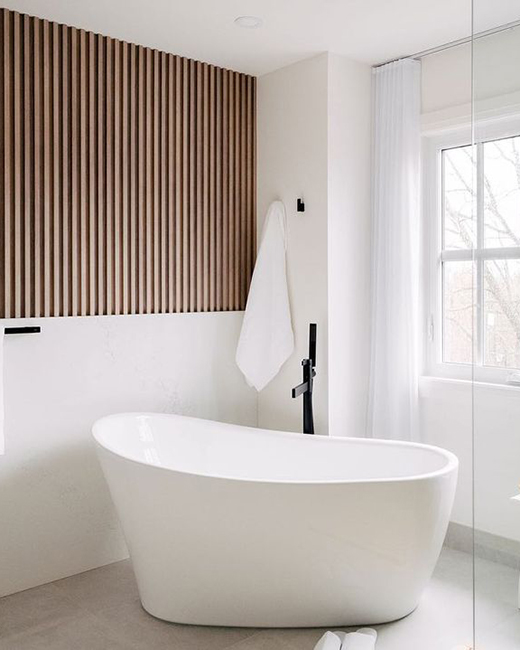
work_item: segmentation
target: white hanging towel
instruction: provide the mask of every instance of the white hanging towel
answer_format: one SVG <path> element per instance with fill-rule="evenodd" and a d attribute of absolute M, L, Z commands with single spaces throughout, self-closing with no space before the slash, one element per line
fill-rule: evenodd
<path fill-rule="evenodd" d="M 342 641 L 338 633 L 328 631 L 321 637 L 316 645 L 314 650 L 341 650 L 342 646 Z"/>
<path fill-rule="evenodd" d="M 285 207 L 281 201 L 274 201 L 269 208 L 263 229 L 260 246 L 250 288 L 236 355 L 236 361 L 248 384 L 260 392 L 275 376 L 294 350 L 294 337 L 292 327 L 286 273 L 286 252 L 287 244 Z"/>
<path fill-rule="evenodd" d="M 5 451 L 4 428 L 4 357 L 4 328 L 0 326 L 0 455 L 4 455 Z"/>

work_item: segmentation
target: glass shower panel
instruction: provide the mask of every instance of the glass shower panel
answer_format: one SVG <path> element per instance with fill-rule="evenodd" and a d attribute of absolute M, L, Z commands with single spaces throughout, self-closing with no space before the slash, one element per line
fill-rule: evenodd
<path fill-rule="evenodd" d="M 465 650 L 471 646 L 473 634 L 472 479 L 472 392 L 471 375 L 473 352 L 475 262 L 473 256 L 478 237 L 474 209 L 476 195 L 474 186 L 475 170 L 471 122 L 471 42 L 446 46 L 422 56 L 423 134 L 424 177 L 423 182 L 425 247 L 428 251 L 428 269 L 425 275 L 426 338 L 424 352 L 428 361 L 420 381 L 421 435 L 424 442 L 448 449 L 459 458 L 459 476 L 451 518 L 442 552 L 431 582 L 418 609 L 420 637 L 403 636 L 397 650 Z M 468 14 L 468 31 L 471 22 Z"/>
<path fill-rule="evenodd" d="M 477 232 L 477 246 L 475 250 L 473 371 L 473 421 L 474 495 L 475 650 L 518 650 L 520 646 L 519 576 L 520 572 L 520 384 L 520 3 L 503 0 L 473 0 L 474 37 L 473 42 L 473 116 L 476 198 L 474 213 Z"/>

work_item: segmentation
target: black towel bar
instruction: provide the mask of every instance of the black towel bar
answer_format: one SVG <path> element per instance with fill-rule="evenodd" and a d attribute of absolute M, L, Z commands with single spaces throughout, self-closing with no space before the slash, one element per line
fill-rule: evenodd
<path fill-rule="evenodd" d="M 37 326 L 30 326 L 28 327 L 7 327 L 3 330 L 5 335 L 28 334 L 41 333 L 41 327 Z"/>

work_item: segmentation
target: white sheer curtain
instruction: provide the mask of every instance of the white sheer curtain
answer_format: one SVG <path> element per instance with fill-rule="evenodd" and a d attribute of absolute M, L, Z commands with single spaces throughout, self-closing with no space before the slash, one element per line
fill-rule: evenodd
<path fill-rule="evenodd" d="M 368 422 L 368 435 L 374 437 L 407 440 L 418 440 L 418 335 L 419 228 L 420 208 L 419 193 L 420 171 L 420 64 L 417 60 L 406 59 L 376 68 L 374 74 L 374 143 L 373 175 L 372 321 L 371 364 Z"/>

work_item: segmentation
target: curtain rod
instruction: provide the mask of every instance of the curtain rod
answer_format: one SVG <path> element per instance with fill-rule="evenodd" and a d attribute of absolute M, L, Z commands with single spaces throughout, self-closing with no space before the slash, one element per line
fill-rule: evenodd
<path fill-rule="evenodd" d="M 412 58 L 418 59 L 432 54 L 451 49 L 458 46 L 469 43 L 474 39 L 475 40 L 506 31 L 520 26 L 520 19 L 485 31 L 479 32 L 473 36 L 475 37 L 469 36 L 456 40 L 409 55 L 398 57 L 373 66 L 373 68 L 378 68 L 383 66 L 403 59 Z"/>

